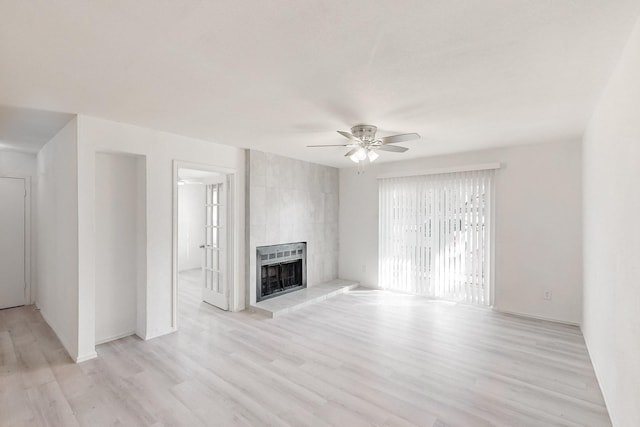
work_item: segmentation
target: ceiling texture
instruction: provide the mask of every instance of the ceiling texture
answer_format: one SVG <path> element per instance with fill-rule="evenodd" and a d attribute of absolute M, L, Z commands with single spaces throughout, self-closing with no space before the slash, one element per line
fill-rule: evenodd
<path fill-rule="evenodd" d="M 251 148 L 339 167 L 351 165 L 342 148 L 305 148 L 310 144 L 337 144 L 347 141 L 335 132 L 362 123 L 379 126 L 379 135 L 408 132 L 420 132 L 422 139 L 404 144 L 411 150 L 404 154 L 382 152 L 380 162 L 518 144 L 557 141 L 580 137 L 640 12 L 639 0 L 524 0 L 314 1 L 76 0 L 1 0 L 0 5 L 0 105 L 13 108 L 88 115 L 143 126 L 245 148 Z"/>

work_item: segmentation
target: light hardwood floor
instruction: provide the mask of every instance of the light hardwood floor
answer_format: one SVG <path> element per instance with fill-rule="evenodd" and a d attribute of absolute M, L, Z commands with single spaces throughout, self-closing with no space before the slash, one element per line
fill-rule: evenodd
<path fill-rule="evenodd" d="M 610 423 L 579 328 L 495 313 L 489 310 L 376 291 L 357 290 L 273 320 L 246 313 L 226 313 L 200 302 L 194 284 L 182 281 L 180 288 L 179 332 L 145 342 L 133 336 L 98 346 L 99 359 L 73 365 L 55 336 L 33 306 L 0 311 L 0 425 L 181 426 L 453 426 L 606 426 Z"/>

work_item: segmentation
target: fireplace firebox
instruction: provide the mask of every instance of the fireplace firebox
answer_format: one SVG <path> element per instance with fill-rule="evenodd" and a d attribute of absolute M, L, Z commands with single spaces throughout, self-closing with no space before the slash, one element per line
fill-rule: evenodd
<path fill-rule="evenodd" d="M 256 298 L 257 302 L 297 290 L 306 288 L 306 242 L 257 247 L 256 259 L 257 273 L 257 287 Z"/>

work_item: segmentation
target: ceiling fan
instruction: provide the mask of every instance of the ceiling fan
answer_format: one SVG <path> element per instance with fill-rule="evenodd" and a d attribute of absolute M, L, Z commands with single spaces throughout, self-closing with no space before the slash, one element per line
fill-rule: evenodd
<path fill-rule="evenodd" d="M 394 144 L 420 138 L 420 135 L 416 133 L 401 134 L 376 138 L 377 127 L 372 125 L 356 125 L 351 128 L 351 133 L 344 131 L 336 131 L 352 142 L 345 144 L 319 145 L 310 145 L 306 147 L 330 147 L 341 146 L 351 148 L 344 156 L 349 157 L 353 162 L 358 163 L 362 162 L 368 159 L 370 163 L 374 161 L 380 156 L 376 151 L 385 151 L 402 153 L 408 150 L 408 148 L 389 144 Z"/>

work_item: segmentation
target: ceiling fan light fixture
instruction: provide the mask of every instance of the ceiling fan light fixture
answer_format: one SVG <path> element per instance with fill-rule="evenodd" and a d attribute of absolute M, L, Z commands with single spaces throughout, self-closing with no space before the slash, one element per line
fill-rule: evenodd
<path fill-rule="evenodd" d="M 336 131 L 342 136 L 348 139 L 350 143 L 344 144 L 309 145 L 308 147 L 332 147 L 339 146 L 351 148 L 343 157 L 349 157 L 351 161 L 359 165 L 360 170 L 363 170 L 365 162 L 373 163 L 379 156 L 378 150 L 400 153 L 406 152 L 408 148 L 395 145 L 397 143 L 421 138 L 419 134 L 415 133 L 400 134 L 376 138 L 377 127 L 372 125 L 364 125 L 362 124 L 351 127 L 351 133 L 344 131 Z"/>
<path fill-rule="evenodd" d="M 351 160 L 357 163 L 366 159 L 367 157 L 367 151 L 364 147 L 359 147 L 355 153 L 351 156 L 350 155 Z"/>

